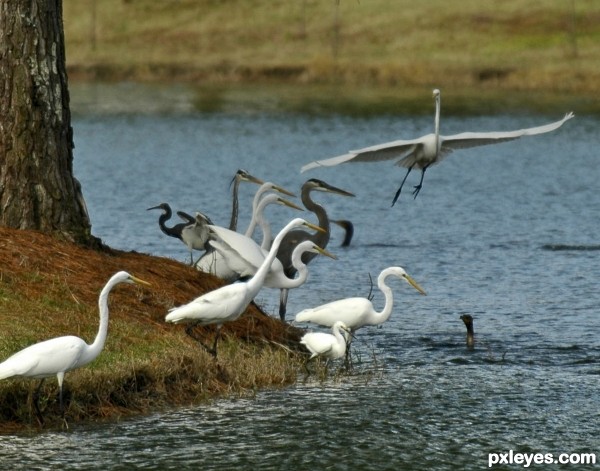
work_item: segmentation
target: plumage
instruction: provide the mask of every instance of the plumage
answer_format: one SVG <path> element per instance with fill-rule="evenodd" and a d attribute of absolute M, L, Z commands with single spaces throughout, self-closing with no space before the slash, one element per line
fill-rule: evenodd
<path fill-rule="evenodd" d="M 320 356 L 329 359 L 337 359 L 343 357 L 346 353 L 348 328 L 342 321 L 337 321 L 332 328 L 332 334 L 321 332 L 311 332 L 304 335 L 301 339 L 300 343 L 304 345 L 308 349 L 311 354 L 310 359 Z"/>
<path fill-rule="evenodd" d="M 559 121 L 540 126 L 512 131 L 482 132 L 465 132 L 454 135 L 445 136 L 439 134 L 440 106 L 440 91 L 436 88 L 433 92 L 436 106 L 434 128 L 434 133 L 428 134 L 415 139 L 392 141 L 352 151 L 346 154 L 322 160 L 315 161 L 303 166 L 301 172 L 320 167 L 328 167 L 337 165 L 347 162 L 375 162 L 387 160 L 396 160 L 396 165 L 407 168 L 408 170 L 394 198 L 392 205 L 396 202 L 408 175 L 413 168 L 421 169 L 421 178 L 413 193 L 415 199 L 421 188 L 425 171 L 430 166 L 439 162 L 453 150 L 506 142 L 526 136 L 531 136 L 550 132 L 559 128 L 568 120 L 574 117 L 573 113 L 569 112 Z"/>

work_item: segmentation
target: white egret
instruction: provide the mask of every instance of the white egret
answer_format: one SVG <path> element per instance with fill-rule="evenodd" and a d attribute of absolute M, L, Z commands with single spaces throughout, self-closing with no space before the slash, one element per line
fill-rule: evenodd
<path fill-rule="evenodd" d="M 358 329 L 364 326 L 371 326 L 381 324 L 388 320 L 392 312 L 394 300 L 392 290 L 385 282 L 387 277 L 394 276 L 405 281 L 422 294 L 426 294 L 419 284 L 400 267 L 394 266 L 383 270 L 378 277 L 378 286 L 385 296 L 385 305 L 382 311 L 377 312 L 369 299 L 361 297 L 355 297 L 338 300 L 313 308 L 306 309 L 296 314 L 295 322 L 309 322 L 324 326 L 333 326 L 336 321 L 342 321 L 353 333 Z"/>
<path fill-rule="evenodd" d="M 293 208 L 293 209 L 302 210 L 300 207 L 282 198 L 275 194 L 271 194 L 263 196 L 267 191 L 273 190 L 288 195 L 294 195 L 286 190 L 270 182 L 265 182 L 256 193 L 253 203 L 253 212 L 251 221 L 246 231 L 245 236 L 234 231 L 218 226 L 211 225 L 211 227 L 220 229 L 228 233 L 231 233 L 243 240 L 250 239 L 256 224 L 260 225 L 263 235 L 263 241 L 262 246 L 267 250 L 271 243 L 271 231 L 270 226 L 264 215 L 264 211 L 267 206 L 271 204 L 278 204 Z M 239 278 L 239 274 L 231 268 L 223 258 L 222 254 L 216 250 L 209 243 L 210 247 L 198 260 L 194 266 L 199 270 L 207 273 L 211 273 L 227 281 L 233 281 Z"/>
<path fill-rule="evenodd" d="M 337 359 L 342 357 L 346 354 L 347 338 L 349 334 L 349 328 L 341 321 L 336 321 L 333 325 L 332 330 L 332 334 L 321 332 L 310 332 L 306 334 L 301 338 L 300 343 L 304 345 L 308 349 L 311 354 L 309 360 L 319 356 L 329 359 Z M 345 331 L 343 335 L 341 331 Z"/>
<path fill-rule="evenodd" d="M 205 250 L 208 237 L 208 233 L 207 224 L 212 224 L 212 220 L 198 211 L 195 218 L 184 212 L 178 210 L 177 214 L 186 222 L 177 224 L 171 227 L 166 226 L 166 222 L 172 217 L 172 211 L 170 205 L 166 203 L 162 203 L 156 206 L 148 208 L 148 210 L 159 209 L 163 211 L 158 220 L 159 226 L 162 232 L 167 235 L 179 239 L 187 246 L 190 253 L 191 264 L 193 264 L 193 250 Z"/>
<path fill-rule="evenodd" d="M 474 337 L 474 333 L 473 318 L 470 314 L 465 314 L 460 316 L 460 318 L 464 323 L 466 327 L 467 332 L 466 339 L 466 344 L 469 349 L 474 348 L 475 341 Z"/>
<path fill-rule="evenodd" d="M 439 135 L 440 105 L 440 93 L 439 89 L 433 89 L 433 95 L 436 107 L 435 112 L 434 133 L 425 135 L 415 139 L 407 140 L 398 140 L 356 150 L 351 151 L 346 154 L 323 160 L 314 161 L 302 167 L 301 172 L 318 167 L 328 167 L 347 162 L 371 162 L 387 160 L 396 160 L 396 165 L 409 168 L 392 202 L 392 207 L 399 197 L 406 179 L 413 168 L 421 169 L 421 178 L 413 193 L 415 199 L 421 188 L 425 172 L 429 166 L 437 163 L 454 150 L 504 142 L 527 136 L 542 134 L 556 130 L 565 122 L 575 116 L 572 112 L 567 113 L 563 119 L 546 125 L 512 131 L 488 132 L 466 132 L 449 136 Z"/>
<path fill-rule="evenodd" d="M 301 242 L 305 240 L 311 240 L 318 246 L 325 249 L 330 239 L 330 222 L 325 208 L 311 199 L 311 192 L 316 191 L 337 194 L 337 195 L 354 197 L 354 194 L 333 186 L 321 180 L 315 179 L 310 179 L 302 185 L 301 194 L 301 201 L 308 210 L 313 212 L 317 217 L 319 227 L 323 228 L 325 232 L 319 232 L 311 234 L 303 230 L 299 230 L 291 231 L 286 237 L 283 242 L 277 257 L 284 266 L 286 276 L 290 278 L 294 277 L 296 273 L 296 269 L 292 262 L 292 254 L 296 246 Z M 288 289 L 282 288 L 280 295 L 280 300 L 279 313 L 281 321 L 285 321 L 286 308 L 288 295 Z M 301 259 L 306 265 L 314 258 L 315 254 L 309 253 L 305 253 Z"/>
<path fill-rule="evenodd" d="M 82 338 L 74 336 L 64 336 L 47 340 L 30 346 L 16 353 L 0 364 L 0 380 L 15 376 L 42 379 L 37 389 L 34 404 L 38 418 L 42 424 L 43 419 L 37 403 L 37 396 L 45 378 L 56 375 L 59 387 L 59 399 L 61 412 L 64 416 L 63 397 L 63 382 L 65 373 L 72 370 L 86 365 L 98 357 L 104 346 L 107 336 L 109 314 L 108 303 L 108 296 L 113 287 L 120 283 L 135 283 L 147 285 L 150 284 L 135 277 L 124 271 L 121 271 L 112 276 L 100 293 L 99 300 L 100 321 L 98 333 L 93 343 L 88 345 Z"/>
<path fill-rule="evenodd" d="M 318 226 L 311 224 L 300 218 L 296 218 L 286 225 L 275 238 L 269 253 L 256 273 L 246 281 L 227 285 L 205 294 L 185 305 L 170 310 L 165 319 L 168 322 L 178 323 L 185 322 L 190 323 L 185 333 L 199 341 L 206 350 L 216 358 L 217 352 L 217 345 L 222 325 L 226 322 L 232 321 L 238 318 L 258 293 L 262 287 L 265 279 L 285 234 L 296 227 L 305 226 L 316 230 Z M 192 328 L 196 325 L 209 325 L 215 323 L 217 330 L 212 348 L 208 347 L 193 335 Z"/>

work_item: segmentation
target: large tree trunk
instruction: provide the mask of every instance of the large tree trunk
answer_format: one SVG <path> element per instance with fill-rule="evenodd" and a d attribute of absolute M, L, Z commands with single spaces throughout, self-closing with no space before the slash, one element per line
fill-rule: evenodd
<path fill-rule="evenodd" d="M 0 0 L 0 225 L 23 229 L 35 229 L 60 235 L 70 240 L 86 244 L 92 242 L 91 226 L 79 184 L 72 174 L 73 140 L 67 83 L 62 15 L 62 0 Z"/>

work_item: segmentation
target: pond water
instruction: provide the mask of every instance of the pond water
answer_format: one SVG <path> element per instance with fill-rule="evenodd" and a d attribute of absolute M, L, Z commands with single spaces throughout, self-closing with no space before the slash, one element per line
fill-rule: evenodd
<path fill-rule="evenodd" d="M 332 218 L 353 220 L 356 232 L 350 248 L 339 248 L 343 232 L 335 228 L 329 247 L 339 260 L 317 259 L 309 266 L 309 282 L 289 294 L 288 318 L 301 309 L 344 297 L 369 294 L 369 273 L 374 279 L 385 266 L 401 265 L 426 289 L 426 297 L 393 280 L 396 303 L 391 319 L 380 328 L 363 328 L 354 344 L 354 370 L 343 374 L 334 363 L 328 381 L 311 377 L 290 388 L 261 391 L 251 398 L 221 400 L 194 408 L 171 411 L 112 424 L 71 427 L 70 431 L 0 437 L 0 460 L 6 469 L 477 469 L 487 467 L 492 453 L 574 454 L 599 452 L 600 372 L 600 261 L 599 122 L 596 118 L 578 116 L 554 133 L 455 153 L 428 170 L 421 193 L 414 201 L 408 190 L 393 208 L 389 205 L 405 171 L 388 162 L 346 165 L 299 174 L 306 162 L 389 140 L 415 137 L 432 131 L 433 117 L 378 116 L 369 118 L 248 111 L 196 112 L 181 99 L 181 105 L 167 110 L 150 106 L 138 113 L 116 113 L 89 106 L 74 114 L 75 172 L 82 184 L 95 234 L 113 247 L 187 260 L 188 252 L 183 244 L 160 233 L 157 223 L 158 212 L 145 210 L 164 201 L 186 212 L 205 211 L 217 224 L 228 225 L 231 204 L 229 182 L 238 167 L 299 193 L 301 184 L 312 176 L 355 193 L 355 199 L 318 193 L 314 198 L 326 206 Z M 442 118 L 442 133 L 517 129 L 555 121 L 560 116 L 502 115 Z M 277 316 L 278 291 L 263 289 L 256 300 L 267 312 Z M 475 350 L 465 348 L 465 329 L 459 315 L 473 315 L 477 340 Z M 282 207 L 266 210 L 275 231 L 296 214 Z M 240 227 L 246 226 L 254 186 L 242 185 Z M 417 171 L 409 176 L 407 190 L 419 181 Z M 374 304 L 381 309 L 383 296 L 375 289 Z"/>

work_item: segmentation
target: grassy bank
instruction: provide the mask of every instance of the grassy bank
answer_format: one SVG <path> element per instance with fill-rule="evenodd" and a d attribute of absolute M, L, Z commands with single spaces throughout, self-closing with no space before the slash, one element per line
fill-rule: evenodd
<path fill-rule="evenodd" d="M 515 97 L 500 106 L 515 106 L 532 93 L 547 97 L 552 95 L 581 101 L 597 92 L 600 81 L 600 7 L 595 0 L 506 0 L 502 2 L 466 0 L 459 5 L 441 0 L 429 0 L 425 2 L 374 0 L 359 2 L 353 0 L 276 2 L 269 0 L 230 0 L 226 2 L 207 0 L 172 0 L 161 2 L 146 0 L 93 0 L 86 2 L 66 0 L 64 4 L 68 67 L 72 80 L 182 81 L 199 85 L 265 83 L 269 84 L 288 83 L 300 88 L 315 84 L 336 87 L 339 100 L 358 101 L 368 94 L 364 89 L 379 89 L 378 100 L 400 93 L 405 99 L 428 92 L 435 86 L 451 92 L 457 98 L 483 95 L 488 101 L 515 93 Z"/>
<path fill-rule="evenodd" d="M 108 339 L 99 358 L 86 367 L 67 373 L 65 377 L 66 417 L 69 422 L 112 419 L 179 405 L 196 404 L 213 397 L 250 394 L 259 388 L 279 386 L 294 382 L 303 360 L 297 349 L 300 331 L 266 315 L 253 303 L 239 320 L 222 328 L 224 335 L 217 362 L 186 335 L 182 326 L 167 325 L 163 318 L 169 308 L 184 303 L 221 284 L 217 278 L 204 274 L 173 260 L 131 252 L 108 251 L 100 252 L 89 250 L 34 232 L 0 228 L 0 360 L 37 341 L 64 335 L 78 335 L 91 344 L 98 328 L 98 294 L 113 273 L 125 270 L 151 283 L 151 288 L 120 284 L 109 296 L 110 317 Z M 39 380 L 14 379 L 0 380 L 0 433 L 38 425 L 29 397 Z M 61 425 L 57 396 L 58 388 L 55 377 L 45 381 L 40 403 L 48 427 Z M 210 342 L 214 331 L 208 327 L 198 329 Z"/>

